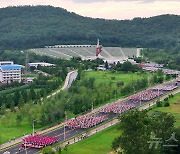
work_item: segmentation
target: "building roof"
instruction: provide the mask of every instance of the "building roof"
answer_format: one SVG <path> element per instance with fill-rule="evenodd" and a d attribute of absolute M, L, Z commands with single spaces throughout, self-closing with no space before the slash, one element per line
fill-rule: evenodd
<path fill-rule="evenodd" d="M 18 65 L 2 65 L 1 68 L 3 70 L 8 70 L 21 69 L 22 66 Z"/>
<path fill-rule="evenodd" d="M 50 65 L 54 65 L 54 64 L 43 62 L 37 62 L 35 63 L 29 63 L 29 65 L 47 65 L 45 64 Z"/>

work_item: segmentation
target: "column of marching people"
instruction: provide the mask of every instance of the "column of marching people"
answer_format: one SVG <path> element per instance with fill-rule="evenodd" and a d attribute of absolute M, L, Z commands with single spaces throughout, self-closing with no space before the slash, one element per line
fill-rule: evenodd
<path fill-rule="evenodd" d="M 67 122 L 67 127 L 74 129 L 79 128 L 83 128 L 83 129 L 92 127 L 97 125 L 105 121 L 106 120 L 107 120 L 106 116 L 91 115 L 89 116 L 83 116 L 77 117 Z"/>
<path fill-rule="evenodd" d="M 121 103 L 123 104 L 111 104 L 104 107 L 100 109 L 100 112 L 105 113 L 110 113 L 111 112 L 115 113 L 120 114 L 128 110 L 135 108 L 135 104 L 133 103 L 128 103 L 130 104 L 126 103 Z"/>
<path fill-rule="evenodd" d="M 144 101 L 148 101 L 160 96 L 164 93 L 163 92 L 159 90 L 146 90 L 135 94 L 130 97 L 130 100 L 135 103 L 135 102 Z"/>
<path fill-rule="evenodd" d="M 58 140 L 58 138 L 56 137 L 49 137 L 41 136 L 37 134 L 33 135 L 31 135 L 23 139 L 22 147 L 36 148 L 40 148 L 39 149 L 49 145 L 53 145 L 52 144 L 57 142 Z"/>

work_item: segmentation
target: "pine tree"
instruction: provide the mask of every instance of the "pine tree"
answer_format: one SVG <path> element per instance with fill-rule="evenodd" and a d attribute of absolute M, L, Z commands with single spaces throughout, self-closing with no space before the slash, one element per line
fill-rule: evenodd
<path fill-rule="evenodd" d="M 26 90 L 23 90 L 21 93 L 22 97 L 23 95 L 24 102 L 28 102 L 28 95 Z"/>
<path fill-rule="evenodd" d="M 20 97 L 18 105 L 19 109 L 20 108 L 24 106 L 24 100 L 21 94 Z"/>
<path fill-rule="evenodd" d="M 15 112 L 14 111 L 15 104 L 13 100 L 11 103 L 10 110 L 11 108 L 11 112 Z"/>
<path fill-rule="evenodd" d="M 36 94 L 33 88 L 31 90 L 30 88 L 31 99 L 34 100 L 36 99 Z"/>
<path fill-rule="evenodd" d="M 15 106 L 17 106 L 19 102 L 20 97 L 20 93 L 17 89 L 14 94 L 14 100 Z"/>

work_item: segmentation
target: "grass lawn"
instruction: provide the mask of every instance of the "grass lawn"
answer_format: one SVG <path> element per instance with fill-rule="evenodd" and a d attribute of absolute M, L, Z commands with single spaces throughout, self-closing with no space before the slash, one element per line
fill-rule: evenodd
<path fill-rule="evenodd" d="M 158 107 L 154 106 L 153 109 L 153 111 L 159 111 L 168 113 L 172 114 L 175 118 L 176 122 L 175 123 L 175 127 L 180 127 L 180 93 L 177 94 L 173 96 L 175 97 L 169 99 L 170 106 L 168 107 Z"/>
<path fill-rule="evenodd" d="M 63 151 L 62 154 L 98 154 L 105 154 L 111 151 L 111 147 L 112 141 L 113 141 L 115 137 L 119 136 L 121 133 L 121 131 L 117 129 L 118 127 L 118 125 L 115 125 L 94 135 L 89 137 L 89 138 L 84 139 L 84 140 L 79 142 L 72 145 L 67 148 L 68 149 L 67 151 Z"/>
<path fill-rule="evenodd" d="M 16 114 L 12 113 L 14 114 L 9 114 L 5 117 L 0 117 L 0 144 L 1 144 L 10 140 L 14 138 L 14 137 L 16 138 L 22 136 L 24 134 L 31 133 L 32 131 L 32 126 L 29 125 L 27 121 L 28 120 L 23 120 L 23 121 L 20 126 L 17 126 L 16 121 Z"/>
<path fill-rule="evenodd" d="M 112 73 L 109 71 L 85 71 L 87 72 L 83 72 L 83 78 L 88 78 L 93 77 L 97 80 L 95 80 L 95 84 L 102 83 L 107 83 L 107 84 L 111 82 L 116 86 L 116 83 L 119 81 L 123 81 L 125 85 L 133 81 L 135 81 L 139 79 L 143 79 L 141 78 L 146 77 L 151 74 L 147 73 L 134 73 L 128 72 L 130 73 L 120 72 Z"/>

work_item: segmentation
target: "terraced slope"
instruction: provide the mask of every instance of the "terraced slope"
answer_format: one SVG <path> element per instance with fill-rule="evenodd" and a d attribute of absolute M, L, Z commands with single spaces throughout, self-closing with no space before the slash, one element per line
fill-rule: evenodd
<path fill-rule="evenodd" d="M 43 55 L 50 56 L 58 58 L 66 59 L 70 59 L 73 57 L 80 57 L 83 59 L 93 59 L 95 58 L 96 48 L 94 47 L 72 47 L 68 48 L 41 48 L 28 50 L 37 54 Z M 138 55 L 137 52 L 137 48 L 129 48 L 111 47 L 104 47 L 103 46 L 102 51 L 99 56 L 99 58 L 108 59 L 121 59 L 129 57 L 132 57 Z"/>

